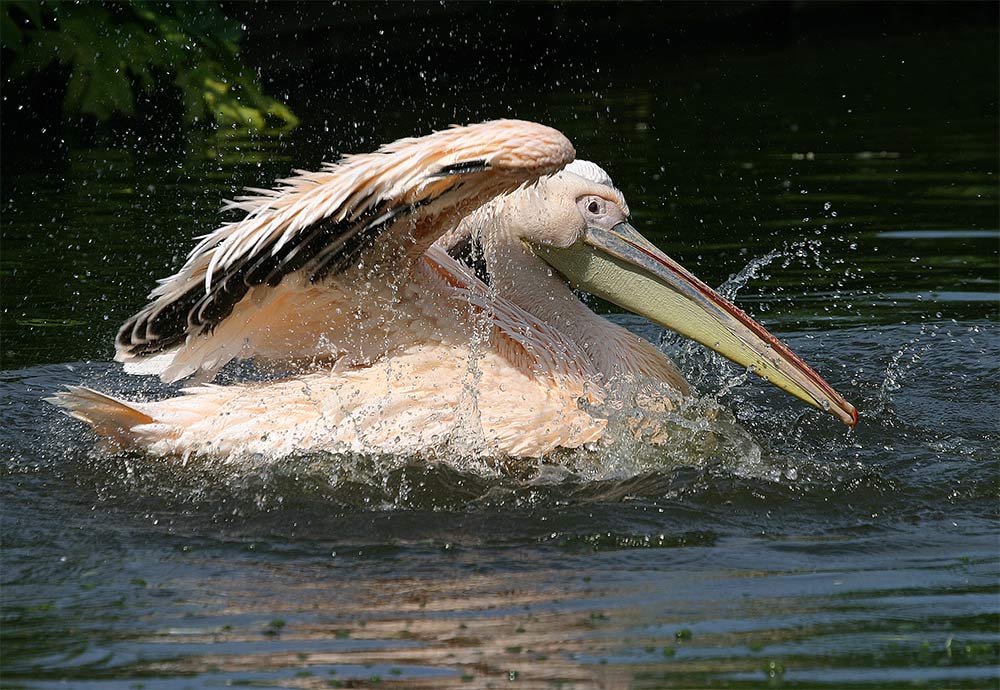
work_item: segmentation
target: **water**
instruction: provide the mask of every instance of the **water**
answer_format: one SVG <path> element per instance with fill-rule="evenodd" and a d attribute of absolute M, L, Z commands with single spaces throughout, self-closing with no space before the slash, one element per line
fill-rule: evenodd
<path fill-rule="evenodd" d="M 998 287 L 996 34 L 968 31 L 926 48 L 928 37 L 799 45 L 744 54 L 719 50 L 691 56 L 670 73 L 623 60 L 544 92 L 511 83 L 470 103 L 476 85 L 464 82 L 414 117 L 375 118 L 363 96 L 334 113 L 315 100 L 296 134 L 278 141 L 195 134 L 66 146 L 52 159 L 5 153 L 3 183 L 3 627 L 3 685 L 29 688 L 360 687 L 660 688 L 665 687 L 997 687 L 1000 652 L 998 573 Z M 853 431 L 631 315 L 612 317 L 670 350 L 708 404 L 731 410 L 736 421 L 681 436 L 690 445 L 658 452 L 628 447 L 554 464 L 454 467 L 393 458 L 310 456 L 271 462 L 174 461 L 100 451 L 90 433 L 40 400 L 55 389 L 82 381 L 99 389 L 136 396 L 163 392 L 157 383 L 123 376 L 111 360 L 113 333 L 159 278 L 176 268 L 194 237 L 213 228 L 221 199 L 332 155 L 447 123 L 507 114 L 546 121 L 568 132 L 582 154 L 604 164 L 628 197 L 637 227 L 709 283 L 721 286 L 822 373 L 862 414 Z"/>

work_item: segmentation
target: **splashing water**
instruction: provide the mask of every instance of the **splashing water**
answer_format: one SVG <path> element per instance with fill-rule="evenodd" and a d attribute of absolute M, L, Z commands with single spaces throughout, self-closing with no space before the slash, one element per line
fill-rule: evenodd
<path fill-rule="evenodd" d="M 716 291 L 721 295 L 731 301 L 735 300 L 738 292 L 752 281 L 760 278 L 763 270 L 776 260 L 788 254 L 787 250 L 774 250 L 762 256 L 751 259 L 742 269 L 728 278 Z"/>

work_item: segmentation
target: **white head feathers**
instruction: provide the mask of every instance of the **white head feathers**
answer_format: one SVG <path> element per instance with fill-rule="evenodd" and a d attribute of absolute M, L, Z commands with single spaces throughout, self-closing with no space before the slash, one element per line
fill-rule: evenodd
<path fill-rule="evenodd" d="M 577 159 L 565 166 L 565 170 L 581 177 L 595 183 L 614 188 L 612 180 L 606 171 L 595 163 L 585 160 Z"/>
<path fill-rule="evenodd" d="M 614 184 L 608 173 L 604 169 L 593 162 L 577 159 L 565 166 L 564 171 L 571 173 L 591 182 L 610 188 L 614 193 L 616 200 L 627 215 L 629 211 L 627 204 L 622 193 Z"/>

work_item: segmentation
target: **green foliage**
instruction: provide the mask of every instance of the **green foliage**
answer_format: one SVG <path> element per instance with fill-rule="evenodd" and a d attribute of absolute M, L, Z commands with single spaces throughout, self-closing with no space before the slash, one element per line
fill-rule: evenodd
<path fill-rule="evenodd" d="M 5 0 L 0 17 L 0 34 L 4 49 L 15 57 L 9 67 L 10 77 L 27 79 L 57 62 L 69 70 L 64 106 L 65 116 L 90 115 L 104 122 L 113 117 L 135 115 L 135 94 L 140 90 L 147 93 L 172 84 L 179 92 L 186 124 L 214 122 L 221 127 L 234 127 L 255 130 L 286 130 L 295 127 L 299 121 L 286 106 L 263 93 L 254 75 L 240 62 L 238 44 L 242 32 L 238 24 L 226 17 L 215 3 L 197 2 L 156 3 L 139 0 L 120 4 L 76 3 L 42 4 L 28 0 Z"/>

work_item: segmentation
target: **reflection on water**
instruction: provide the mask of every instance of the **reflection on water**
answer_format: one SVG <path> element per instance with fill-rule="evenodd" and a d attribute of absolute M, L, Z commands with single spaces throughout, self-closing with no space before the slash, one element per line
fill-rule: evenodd
<path fill-rule="evenodd" d="M 205 592 L 198 581 L 173 580 L 135 587 L 134 599 L 185 592 L 182 603 L 198 611 L 144 632 L 103 659 L 55 649 L 51 661 L 70 662 L 81 673 L 88 664 L 120 670 L 152 687 L 176 687 L 155 679 L 167 675 L 198 678 L 204 686 L 219 682 L 258 686 L 325 687 L 361 681 L 366 686 L 401 680 L 409 687 L 494 687 L 498 681 L 519 681 L 519 687 L 642 688 L 717 680 L 757 687 L 765 680 L 874 683 L 960 679 L 982 684 L 995 676 L 995 637 L 962 631 L 966 627 L 978 628 L 977 610 L 990 603 L 989 572 L 984 563 L 970 562 L 959 567 L 971 584 L 943 596 L 889 582 L 894 569 L 872 569 L 864 572 L 747 570 L 692 574 L 668 552 L 643 559 L 673 570 L 668 588 L 649 587 L 648 575 L 617 554 L 597 554 L 592 560 L 621 570 L 593 578 L 561 570 L 536 569 L 530 574 L 481 575 L 472 570 L 453 580 L 376 576 L 347 585 L 335 583 L 336 559 L 289 571 L 279 566 L 261 573 L 245 590 L 225 591 L 227 598 L 248 603 L 234 606 L 216 592 Z M 906 631 L 886 620 L 881 631 L 871 618 L 889 604 L 923 620 L 922 629 Z M 943 581 L 937 570 L 955 567 L 945 561 L 927 563 L 909 574 L 926 582 Z M 460 570 L 474 567 L 444 545 L 439 556 Z M 800 660 L 822 656 L 825 667 L 811 668 Z M 309 586 L 289 589 L 288 580 L 309 581 Z M 785 593 L 777 599 L 769 594 L 775 586 Z M 284 597 L 294 597 L 294 606 L 281 605 Z M 834 542 L 828 555 L 842 551 Z"/>
<path fill-rule="evenodd" d="M 996 98 L 995 35 L 972 32 L 928 50 L 921 40 L 890 37 L 835 46 L 795 45 L 775 54 L 699 56 L 669 72 L 631 61 L 560 85 L 512 84 L 471 97 L 460 90 L 406 118 L 370 116 L 379 106 L 358 92 L 281 141 L 195 134 L 69 150 L 61 160 L 4 161 L 2 295 L 3 621 L 0 627 L 4 686 L 89 688 L 286 687 L 556 688 L 997 686 L 1000 649 L 996 536 L 998 332 Z M 861 425 L 850 431 L 713 356 L 628 314 L 613 318 L 670 351 L 701 395 L 677 421 L 676 442 L 659 449 L 630 446 L 511 466 L 453 466 L 395 458 L 329 456 L 182 462 L 97 450 L 92 435 L 39 401 L 62 385 L 81 382 L 129 397 L 164 395 L 164 387 L 107 365 L 116 326 L 142 305 L 154 278 L 174 271 L 196 236 L 216 227 L 221 199 L 349 150 L 447 123 L 509 114 L 549 122 L 569 133 L 583 156 L 602 162 L 626 193 L 640 230 L 787 340 L 861 411 Z"/>

